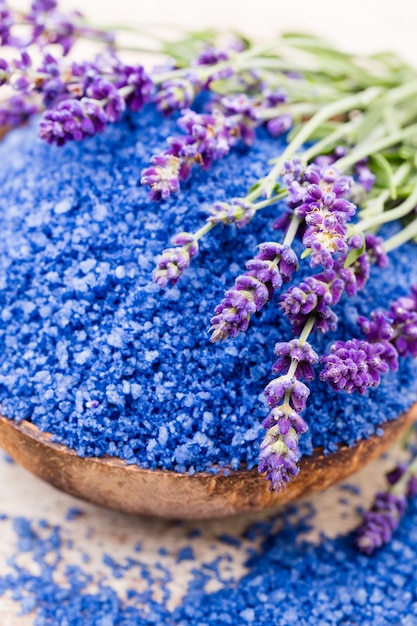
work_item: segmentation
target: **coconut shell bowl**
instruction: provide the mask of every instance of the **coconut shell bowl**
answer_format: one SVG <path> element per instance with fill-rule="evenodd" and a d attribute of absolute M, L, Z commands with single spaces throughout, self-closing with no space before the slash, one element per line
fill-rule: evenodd
<path fill-rule="evenodd" d="M 35 475 L 62 491 L 90 502 L 127 513 L 157 516 L 165 518 L 194 519 L 206 519 L 271 508 L 320 491 L 348 477 L 384 452 L 417 418 L 417 404 L 397 419 L 385 423 L 382 435 L 362 440 L 353 447 L 341 446 L 337 452 L 325 455 L 317 448 L 311 456 L 301 459 L 300 472 L 285 490 L 278 493 L 269 491 L 267 480 L 255 470 L 221 471 L 217 474 L 202 472 L 192 475 L 177 473 L 172 471 L 143 469 L 134 465 L 127 465 L 122 459 L 107 457 L 100 458 L 90 457 L 82 458 L 66 446 L 52 442 L 50 434 L 42 432 L 28 421 L 16 422 L 0 417 L 0 445 L 14 460 Z"/>

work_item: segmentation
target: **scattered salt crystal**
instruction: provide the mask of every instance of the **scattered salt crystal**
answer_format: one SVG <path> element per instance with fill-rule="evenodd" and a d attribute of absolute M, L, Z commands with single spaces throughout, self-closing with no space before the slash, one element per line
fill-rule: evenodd
<path fill-rule="evenodd" d="M 64 214 L 71 210 L 73 206 L 73 200 L 69 198 L 65 198 L 57 204 L 55 205 L 54 209 L 54 213 L 60 215 L 60 214 Z"/>

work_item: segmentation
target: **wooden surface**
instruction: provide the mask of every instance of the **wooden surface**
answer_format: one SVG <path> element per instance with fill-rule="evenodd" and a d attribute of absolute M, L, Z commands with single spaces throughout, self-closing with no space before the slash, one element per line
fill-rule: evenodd
<path fill-rule="evenodd" d="M 269 491 L 267 481 L 255 469 L 248 471 L 231 471 L 228 475 L 220 474 L 197 473 L 191 476 L 174 472 L 142 469 L 116 458 L 82 458 L 64 446 L 50 441 L 50 436 L 40 431 L 31 423 L 24 421 L 18 424 L 0 417 L 0 444 L 17 462 L 40 478 L 65 492 L 91 502 L 124 512 L 176 519 L 207 519 L 250 511 L 257 511 L 283 504 L 324 489 L 357 471 L 383 452 L 417 417 L 417 403 L 408 413 L 384 425 L 383 436 L 374 436 L 350 448 L 345 446 L 334 454 L 324 455 L 317 449 L 312 457 L 304 457 L 301 462 L 299 475 L 283 490 L 278 493 Z"/>

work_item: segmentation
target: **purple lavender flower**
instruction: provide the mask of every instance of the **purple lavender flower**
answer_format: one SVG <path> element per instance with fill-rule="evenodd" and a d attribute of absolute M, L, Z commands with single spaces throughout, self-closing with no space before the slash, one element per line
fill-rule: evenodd
<path fill-rule="evenodd" d="M 280 342 L 275 345 L 274 353 L 280 357 L 272 367 L 273 371 L 277 373 L 287 373 L 290 367 L 291 363 L 295 361 L 298 365 L 293 375 L 298 379 L 303 378 L 308 381 L 314 380 L 314 373 L 312 365 L 318 363 L 319 357 L 308 342 L 301 342 L 298 338 L 288 342 Z"/>
<path fill-rule="evenodd" d="M 298 157 L 284 164 L 281 176 L 288 189 L 287 205 L 299 219 L 303 220 L 305 225 L 302 235 L 303 244 L 310 251 L 310 267 L 321 266 L 327 269 L 333 268 L 337 254 L 346 254 L 352 244 L 348 242 L 346 222 L 356 213 L 356 206 L 347 199 L 353 184 L 352 177 L 341 175 L 331 163 L 334 158 L 325 156 L 307 168 Z"/>
<path fill-rule="evenodd" d="M 162 200 L 166 200 L 172 193 L 176 193 L 179 189 L 179 178 L 180 162 L 179 158 L 169 154 L 164 155 L 157 155 L 151 158 L 151 166 L 142 170 L 141 183 L 150 187 L 149 197 L 153 200 L 157 201 Z"/>
<path fill-rule="evenodd" d="M 398 352 L 402 356 L 406 356 L 417 357 L 417 286 L 412 286 L 410 295 L 398 299 L 391 305 L 389 314 L 392 318 L 395 332 L 392 342 Z"/>
<path fill-rule="evenodd" d="M 405 495 L 397 495 L 391 492 L 379 492 L 376 496 L 375 501 L 371 510 L 365 514 L 363 525 L 358 530 L 356 540 L 356 544 L 361 551 L 368 555 L 372 554 L 374 550 L 389 542 L 401 519 L 407 507 L 407 501 Z"/>
<path fill-rule="evenodd" d="M 82 101 L 68 100 L 61 102 L 52 110 L 46 111 L 40 123 L 40 129 L 39 136 L 50 144 L 63 145 L 66 141 L 71 140 L 80 141 L 87 137 L 101 132 L 105 129 L 108 119 L 106 114 L 96 101 L 92 99 L 84 98 Z"/>
<path fill-rule="evenodd" d="M 289 186 L 295 181 L 299 183 L 302 179 L 304 173 L 307 167 L 300 157 L 295 157 L 290 161 L 284 162 L 283 168 L 281 172 L 281 176 L 285 184 Z"/>
<path fill-rule="evenodd" d="M 124 97 L 127 107 L 133 111 L 138 111 L 142 109 L 145 104 L 151 101 L 154 91 L 154 86 L 153 82 L 141 65 L 125 65 L 119 62 L 118 69 L 119 77 L 116 83 L 118 89 L 127 88 Z"/>
<path fill-rule="evenodd" d="M 298 333 L 305 325 L 311 315 L 314 315 L 316 328 L 323 333 L 336 328 L 337 318 L 336 314 L 332 311 L 331 306 L 337 303 L 344 288 L 344 284 L 343 280 L 339 278 L 333 270 L 330 270 L 314 277 L 308 277 L 297 286 L 291 287 L 286 294 L 281 295 L 281 308 L 283 312 L 292 324 L 294 332 Z"/>
<path fill-rule="evenodd" d="M 208 169 L 212 162 L 222 158 L 240 141 L 250 144 L 254 136 L 254 128 L 258 123 L 253 108 L 253 100 L 244 94 L 222 98 L 220 102 L 215 102 L 210 113 L 197 113 L 190 109 L 184 109 L 177 123 L 185 135 L 171 137 L 167 140 L 169 147 L 166 154 L 172 155 L 178 158 L 180 163 L 178 176 L 180 181 L 186 181 L 191 174 L 193 166 L 197 164 L 204 169 Z"/>
<path fill-rule="evenodd" d="M 299 414 L 305 407 L 307 398 L 309 394 L 309 389 L 297 379 L 285 376 L 270 381 L 265 390 L 265 395 L 271 411 L 262 424 L 267 431 L 261 445 L 258 468 L 260 473 L 266 472 L 266 477 L 270 482 L 270 489 L 278 491 L 286 485 L 299 471 L 297 464 L 299 459 L 298 436 L 308 431 L 307 425 Z M 293 403 L 295 410 L 291 408 Z"/>
<path fill-rule="evenodd" d="M 358 323 L 362 332 L 366 335 L 369 341 L 374 342 L 378 341 L 386 344 L 386 360 L 391 355 L 391 361 L 394 365 L 398 359 L 398 355 L 417 357 L 417 286 L 412 286 L 410 294 L 395 301 L 387 312 L 379 311 L 372 312 L 370 319 L 361 316 L 358 319 Z"/>
<path fill-rule="evenodd" d="M 173 237 L 171 241 L 177 247 L 164 249 L 153 275 L 153 279 L 160 287 L 165 288 L 168 284 L 175 285 L 185 270 L 189 267 L 191 259 L 198 253 L 198 243 L 193 234 L 186 232 L 181 232 Z"/>
<path fill-rule="evenodd" d="M 288 394 L 288 400 L 287 402 L 293 405 L 297 412 L 300 412 L 305 409 L 307 399 L 310 393 L 309 389 L 306 385 L 295 378 L 290 378 L 287 376 L 282 376 L 272 380 L 266 387 L 264 391 L 267 403 L 269 407 L 278 407 Z"/>
<path fill-rule="evenodd" d="M 371 509 L 364 517 L 364 521 L 357 531 L 356 544 L 361 551 L 369 555 L 384 544 L 389 542 L 393 533 L 399 524 L 408 504 L 407 500 L 417 495 L 416 458 L 407 463 L 401 463 L 385 475 L 390 488 L 385 492 L 378 492 Z"/>
<path fill-rule="evenodd" d="M 190 80 L 182 78 L 177 78 L 164 83 L 158 92 L 155 101 L 157 109 L 166 115 L 169 115 L 178 109 L 184 109 L 189 108 L 193 101 L 195 96 L 195 92 L 193 84 Z"/>
<path fill-rule="evenodd" d="M 11 29 L 14 24 L 14 18 L 12 12 L 8 8 L 5 0 L 0 0 L 0 45 L 5 46 L 9 44 L 10 38 L 10 34 Z"/>
<path fill-rule="evenodd" d="M 230 200 L 230 202 L 218 202 L 214 203 L 210 210 L 211 215 L 207 219 L 207 221 L 213 224 L 221 224 L 229 225 L 234 223 L 239 228 L 246 226 L 252 219 L 256 211 L 253 203 L 241 198 L 235 198 Z"/>
<path fill-rule="evenodd" d="M 277 424 L 268 430 L 261 444 L 260 451 L 258 468 L 260 473 L 266 472 L 266 477 L 270 484 L 270 490 L 274 490 L 278 491 L 294 478 L 299 472 L 299 468 L 297 465 L 299 458 L 298 437 L 294 429 L 290 428 L 285 434 L 280 434 L 280 426 Z"/>
<path fill-rule="evenodd" d="M 230 55 L 228 51 L 215 48 L 213 45 L 207 44 L 203 49 L 199 55 L 196 60 L 196 65 L 213 65 L 218 63 L 229 59 Z"/>
<path fill-rule="evenodd" d="M 283 114 L 279 116 L 268 121 L 266 126 L 269 133 L 274 137 L 278 137 L 284 134 L 290 130 L 293 124 L 293 117 L 289 114 Z"/>
<path fill-rule="evenodd" d="M 89 84 L 86 90 L 87 97 L 102 103 L 102 107 L 109 122 L 115 122 L 119 120 L 126 107 L 125 102 L 120 93 L 113 83 L 99 76 L 98 76 Z"/>
<path fill-rule="evenodd" d="M 33 0 L 31 7 L 28 12 L 15 11 L 8 8 L 5 1 L 1 0 L 0 5 L 0 44 L 22 49 L 34 44 L 42 49 L 51 44 L 56 44 L 61 46 L 64 55 L 68 54 L 76 41 L 82 37 L 89 37 L 99 40 L 108 45 L 114 45 L 114 34 L 93 29 L 86 25 L 81 14 L 77 11 L 66 13 L 59 10 L 56 0 Z M 24 26 L 22 33 L 20 26 Z"/>
<path fill-rule="evenodd" d="M 376 178 L 370 169 L 367 163 L 367 158 L 356 163 L 355 170 L 357 177 L 358 181 L 364 189 L 366 193 L 369 193 L 372 189 L 374 185 Z"/>
<path fill-rule="evenodd" d="M 388 257 L 383 247 L 384 240 L 382 238 L 368 232 L 365 236 L 365 244 L 367 252 L 371 262 L 376 264 L 378 267 L 385 268 L 387 267 L 389 262 Z"/>
<path fill-rule="evenodd" d="M 389 371 L 389 367 L 384 358 L 385 346 L 379 343 L 370 343 L 366 341 L 356 339 L 352 339 L 345 342 L 337 341 L 332 345 L 330 354 L 321 358 L 324 368 L 320 374 L 321 380 L 328 382 L 335 391 L 343 390 L 348 393 L 358 392 L 363 395 L 368 388 L 378 386 L 380 382 L 380 375 Z"/>
<path fill-rule="evenodd" d="M 333 256 L 338 252 L 345 253 L 349 250 L 346 238 L 346 228 L 338 213 L 325 210 L 318 210 L 312 209 L 305 217 L 307 226 L 302 239 L 304 246 L 311 250 L 310 267 L 322 266 L 326 269 L 332 268 L 334 264 Z"/>
<path fill-rule="evenodd" d="M 16 127 L 26 122 L 33 115 L 39 111 L 39 107 L 34 103 L 32 99 L 21 95 L 15 95 L 0 104 L 0 126 L 5 127 Z"/>
<path fill-rule="evenodd" d="M 394 329 L 392 324 L 393 320 L 387 314 L 382 311 L 373 311 L 371 314 L 371 319 L 360 316 L 357 321 L 361 331 L 367 338 L 369 342 L 389 341 L 394 337 Z"/>
<path fill-rule="evenodd" d="M 93 125 L 98 133 L 104 122 L 115 122 L 119 120 L 127 105 L 135 111 L 151 99 L 153 87 L 152 82 L 141 67 L 126 66 L 113 54 L 99 55 L 94 62 L 76 63 L 68 63 L 47 53 L 43 57 L 40 65 L 35 68 L 27 51 L 23 51 L 19 57 L 7 64 L 0 60 L 0 82 L 7 82 L 12 88 L 29 97 L 39 94 L 45 108 L 52 108 L 52 112 L 46 114 L 42 126 L 41 137 L 47 138 L 51 143 L 53 133 L 50 122 L 56 122 L 62 118 L 62 110 L 66 110 L 66 123 L 69 124 L 68 113 L 70 109 L 75 117 L 85 117 L 77 106 L 69 104 L 70 100 L 78 100 L 83 102 L 83 108 L 89 110 L 88 117 L 90 121 L 84 120 L 81 124 L 83 131 L 82 136 L 91 135 Z M 75 132 L 62 133 L 58 131 L 60 145 L 80 134 Z"/>
<path fill-rule="evenodd" d="M 268 87 L 262 90 L 263 107 L 267 108 L 276 107 L 280 104 L 287 102 L 288 98 L 286 92 L 281 88 L 275 89 L 273 90 Z"/>
<path fill-rule="evenodd" d="M 211 341 L 216 342 L 230 337 L 234 337 L 240 332 L 245 332 L 248 327 L 251 315 L 260 310 L 272 296 L 275 289 L 281 288 L 282 284 L 289 281 L 293 272 L 297 269 L 298 265 L 297 257 L 291 248 L 274 242 L 266 242 L 259 245 L 260 251 L 255 257 L 247 263 L 247 272 L 236 279 L 234 287 L 227 291 L 223 300 L 215 309 L 215 314 L 211 320 Z"/>
<path fill-rule="evenodd" d="M 265 429 L 268 429 L 278 423 L 280 434 L 284 435 L 288 432 L 290 428 L 293 428 L 298 435 L 301 435 L 308 431 L 308 426 L 299 413 L 298 413 L 288 405 L 282 405 L 277 407 L 273 407 L 265 419 L 262 424 Z"/>

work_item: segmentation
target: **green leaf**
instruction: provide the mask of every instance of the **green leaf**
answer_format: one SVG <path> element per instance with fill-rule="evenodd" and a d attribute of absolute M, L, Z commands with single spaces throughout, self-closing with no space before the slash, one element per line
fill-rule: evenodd
<path fill-rule="evenodd" d="M 347 268 L 353 264 L 365 251 L 366 250 L 365 237 L 363 233 L 357 233 L 355 234 L 360 234 L 362 237 L 362 244 L 360 249 L 355 248 L 351 249 L 346 258 L 344 265 L 345 268 Z"/>
<path fill-rule="evenodd" d="M 300 259 L 304 259 L 311 255 L 312 253 L 312 249 L 310 248 L 306 248 L 302 253 L 300 256 Z"/>
<path fill-rule="evenodd" d="M 369 160 L 370 167 L 376 178 L 376 182 L 378 186 L 389 189 L 391 198 L 396 199 L 397 195 L 397 191 L 393 176 L 393 172 L 390 162 L 380 153 L 374 153 Z"/>
<path fill-rule="evenodd" d="M 248 191 L 248 195 L 257 190 L 261 185 L 261 183 L 260 182 L 256 182 L 250 187 Z"/>

